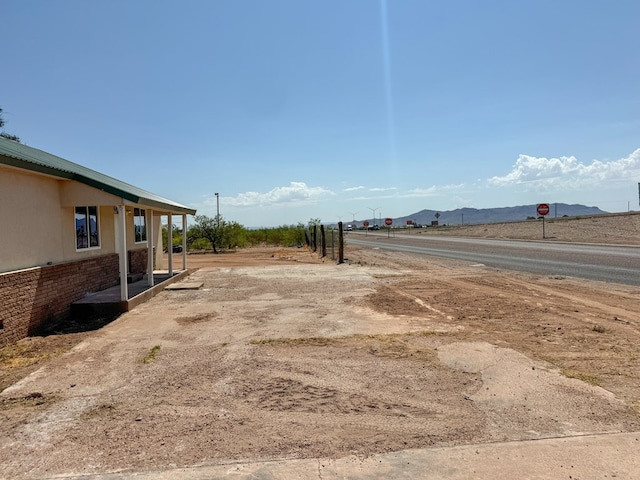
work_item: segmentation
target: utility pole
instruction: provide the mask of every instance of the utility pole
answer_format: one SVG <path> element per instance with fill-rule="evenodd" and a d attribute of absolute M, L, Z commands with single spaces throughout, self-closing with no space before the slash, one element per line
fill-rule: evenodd
<path fill-rule="evenodd" d="M 219 193 L 217 192 L 215 193 L 216 199 L 216 229 L 215 238 L 219 241 L 221 247 L 222 240 L 221 242 L 220 227 L 220 220 L 219 199 Z M 215 250 L 215 246 L 214 244 L 214 248 Z"/>

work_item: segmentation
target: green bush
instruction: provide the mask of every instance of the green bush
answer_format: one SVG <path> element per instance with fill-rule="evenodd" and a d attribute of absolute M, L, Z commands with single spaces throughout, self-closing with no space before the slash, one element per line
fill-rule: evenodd
<path fill-rule="evenodd" d="M 204 238 L 198 238 L 191 243 L 190 248 L 190 249 L 195 250 L 211 250 L 212 246 L 210 241 Z"/>
<path fill-rule="evenodd" d="M 305 244 L 305 228 L 303 224 L 275 227 L 277 228 L 247 229 L 236 222 L 226 220 L 220 216 L 214 219 L 201 215 L 195 217 L 196 223 L 187 229 L 187 245 L 190 250 L 212 249 L 217 253 L 218 249 L 232 249 L 262 245 L 277 246 L 300 246 Z"/>

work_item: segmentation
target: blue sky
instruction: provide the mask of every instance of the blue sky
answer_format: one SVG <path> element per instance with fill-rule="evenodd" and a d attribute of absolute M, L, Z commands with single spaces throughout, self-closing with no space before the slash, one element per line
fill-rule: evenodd
<path fill-rule="evenodd" d="M 614 212 L 638 209 L 640 172 L 640 57 L 637 34 L 640 3 L 636 0 L 597 1 L 587 0 L 441 0 L 212 0 L 173 2 L 154 0 L 70 1 L 26 0 L 2 5 L 3 49 L 0 83 L 0 106 L 4 109 L 5 131 L 19 135 L 23 142 L 198 209 L 199 213 L 214 216 L 219 191 L 221 215 L 249 227 L 293 224 L 319 218 L 326 223 L 368 218 L 405 216 L 423 209 L 449 210 L 461 207 L 488 208 L 548 202 L 580 203 Z"/>

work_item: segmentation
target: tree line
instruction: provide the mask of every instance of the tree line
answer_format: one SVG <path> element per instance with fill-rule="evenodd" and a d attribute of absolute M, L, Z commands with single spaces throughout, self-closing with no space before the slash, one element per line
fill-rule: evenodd
<path fill-rule="evenodd" d="M 269 246 L 303 246 L 307 241 L 305 236 L 306 226 L 300 222 L 296 225 L 285 225 L 273 228 L 249 229 L 234 221 L 224 219 L 222 215 L 217 215 L 212 218 L 205 215 L 195 215 L 194 223 L 187 228 L 186 235 L 187 251 L 210 250 L 217 254 L 221 251 L 264 245 Z M 172 226 L 172 245 L 182 245 L 182 229 L 176 226 Z M 163 244 L 168 246 L 168 228 L 163 225 Z M 310 225 L 318 219 L 310 221 Z"/>

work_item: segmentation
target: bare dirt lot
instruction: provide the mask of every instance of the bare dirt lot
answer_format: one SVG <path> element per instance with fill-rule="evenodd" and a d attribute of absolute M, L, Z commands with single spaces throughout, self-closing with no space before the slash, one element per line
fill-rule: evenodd
<path fill-rule="evenodd" d="M 365 457 L 377 453 L 427 447 L 640 430 L 640 335 L 639 288 L 580 280 L 508 273 L 457 262 L 347 247 L 345 266 L 322 260 L 303 249 L 263 248 L 228 254 L 189 256 L 189 266 L 199 268 L 188 280 L 204 283 L 199 290 L 167 291 L 97 331 L 30 338 L 0 351 L 0 387 L 8 387 L 0 396 L 0 476 L 7 478 L 41 478 L 62 474 L 149 470 L 260 459 Z M 615 243 L 638 244 L 639 215 L 576 220 L 571 236 L 560 229 L 549 232 L 559 240 L 608 243 L 590 227 L 596 223 L 615 234 Z M 468 227 L 467 234 L 508 238 L 526 238 L 539 223 Z M 446 234 L 464 234 L 463 227 L 446 229 Z M 441 234 L 436 229 L 420 234 Z"/>
<path fill-rule="evenodd" d="M 625 214 L 614 214 L 578 217 L 554 217 L 550 215 L 544 222 L 544 232 L 546 240 L 562 242 L 577 242 L 609 244 L 640 245 L 640 212 L 630 212 Z M 543 233 L 543 220 L 531 220 L 522 222 L 514 222 L 474 225 L 458 225 L 421 229 L 419 234 L 478 237 L 533 240 L 541 240 Z"/>

